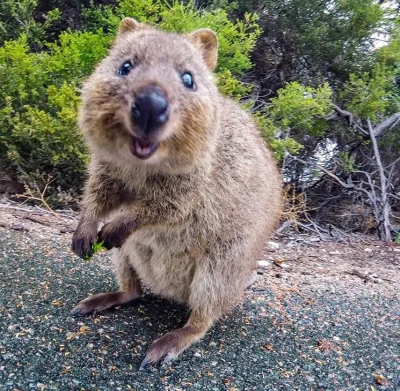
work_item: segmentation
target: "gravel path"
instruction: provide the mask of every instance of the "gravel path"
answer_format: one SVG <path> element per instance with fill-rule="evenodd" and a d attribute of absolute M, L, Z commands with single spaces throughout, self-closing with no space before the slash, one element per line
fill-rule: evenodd
<path fill-rule="evenodd" d="M 400 247 L 387 247 L 376 244 L 360 244 L 356 247 L 337 244 L 319 244 L 315 246 L 297 246 L 294 250 L 282 245 L 273 252 L 264 253 L 264 270 L 259 270 L 259 280 L 246 292 L 244 303 L 218 322 L 202 341 L 191 347 L 172 365 L 151 367 L 141 372 L 138 368 L 151 341 L 169 330 L 183 325 L 187 316 L 187 309 L 149 294 L 136 303 L 107 311 L 100 315 L 80 319 L 70 318 L 69 313 L 73 306 L 89 293 L 116 289 L 107 254 L 98 255 L 90 262 L 81 261 L 69 251 L 70 234 L 62 234 L 56 229 L 26 220 L 22 225 L 27 231 L 17 231 L 9 228 L 17 223 L 1 209 L 0 230 L 0 390 L 231 390 L 361 390 L 400 390 L 400 300 L 399 295 Z M 350 250 L 362 255 L 358 261 L 345 255 Z M 355 267 L 364 272 L 360 276 L 353 273 Z M 364 274 L 373 277 L 363 279 Z"/>

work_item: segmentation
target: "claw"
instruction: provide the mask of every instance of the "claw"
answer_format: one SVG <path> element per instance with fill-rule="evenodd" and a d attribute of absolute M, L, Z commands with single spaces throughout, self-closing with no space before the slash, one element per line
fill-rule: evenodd
<path fill-rule="evenodd" d="M 71 311 L 70 316 L 74 317 L 81 316 L 81 309 L 79 308 L 75 308 L 75 309 Z"/>
<path fill-rule="evenodd" d="M 168 364 L 175 360 L 176 357 L 177 356 L 171 353 L 168 353 L 165 357 L 163 361 L 164 364 Z"/>
<path fill-rule="evenodd" d="M 141 363 L 141 366 L 140 364 L 139 370 L 144 370 L 148 363 L 149 363 L 146 357 L 145 357 Z"/>
<path fill-rule="evenodd" d="M 102 311 L 100 311 L 97 309 L 96 308 L 87 310 L 78 306 L 71 311 L 70 316 L 75 317 L 82 317 L 90 315 L 92 316 L 96 316 Z"/>

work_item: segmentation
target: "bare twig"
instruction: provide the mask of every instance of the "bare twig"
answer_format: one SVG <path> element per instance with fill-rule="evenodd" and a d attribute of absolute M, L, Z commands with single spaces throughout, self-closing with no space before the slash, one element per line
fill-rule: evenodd
<path fill-rule="evenodd" d="M 347 118 L 349 125 L 354 128 L 362 134 L 367 137 L 371 135 L 370 129 L 366 130 L 361 126 L 354 120 L 354 115 L 349 111 L 343 109 L 336 105 L 332 103 L 331 105 L 334 110 L 339 116 L 339 117 L 343 117 Z M 382 132 L 389 128 L 390 130 L 397 125 L 400 120 L 400 112 L 399 112 L 392 115 L 374 127 L 371 126 L 373 135 L 376 137 L 380 136 Z M 336 119 L 338 117 L 331 115 L 325 119 L 330 120 Z M 370 124 L 367 126 L 370 127 Z"/>
<path fill-rule="evenodd" d="M 365 136 L 368 136 L 368 132 L 359 125 L 358 125 L 354 119 L 354 115 L 350 112 L 346 110 L 342 109 L 338 106 L 332 103 L 333 104 L 331 104 L 333 108 L 339 116 L 339 117 L 343 117 L 347 118 L 348 124 Z M 330 116 L 326 118 L 329 119 L 334 119 L 337 117 L 331 116 Z"/>
<path fill-rule="evenodd" d="M 37 195 L 35 195 L 30 187 L 26 186 L 25 187 L 25 193 L 16 195 L 17 198 L 24 198 L 27 200 L 39 201 L 48 211 L 54 215 L 59 217 L 59 214 L 55 212 L 47 202 L 45 196 L 45 194 L 49 185 L 55 180 L 55 178 L 51 179 L 49 178 L 45 181 L 45 185 L 43 191 L 40 191 L 40 190 L 37 184 L 35 184 Z"/>
<path fill-rule="evenodd" d="M 0 208 L 16 210 L 28 212 L 32 212 L 32 210 L 24 208 L 18 207 L 13 206 L 5 204 L 0 204 Z"/>
<path fill-rule="evenodd" d="M 396 123 L 400 120 L 400 112 L 399 112 L 390 116 L 390 117 L 383 121 L 379 124 L 372 128 L 373 135 L 376 137 L 380 136 L 381 133 L 386 129 L 394 127 Z M 368 126 L 370 127 L 370 121 L 367 122 L 369 122 Z"/>
<path fill-rule="evenodd" d="M 47 222 L 33 216 L 25 216 L 24 218 L 31 221 L 44 225 L 49 226 L 51 226 L 51 223 L 49 222 Z"/>
<path fill-rule="evenodd" d="M 293 224 L 293 221 L 291 220 L 287 220 L 276 230 L 275 234 L 279 235 Z"/>
<path fill-rule="evenodd" d="M 370 121 L 368 118 L 368 127 L 372 143 L 377 166 L 378 166 L 380 182 L 381 186 L 380 193 L 381 191 L 381 222 L 380 226 L 382 239 L 388 242 L 392 242 L 390 226 L 391 228 L 390 219 L 390 205 L 388 201 L 388 197 L 387 190 L 388 189 L 387 180 L 383 167 L 375 135 Z"/>
<path fill-rule="evenodd" d="M 322 166 L 317 164 L 315 164 L 315 167 L 319 168 L 319 169 L 332 178 L 336 181 L 343 187 L 345 188 L 352 189 L 354 188 L 354 184 L 348 184 L 344 182 L 337 176 Z M 305 165 L 309 165 L 310 163 L 307 162 L 290 154 L 288 154 L 292 159 L 301 163 Z"/>
<path fill-rule="evenodd" d="M 73 215 L 74 212 L 70 210 L 56 210 L 57 214 L 55 215 L 51 212 L 46 209 L 41 208 L 37 205 L 31 209 L 25 208 L 21 208 L 21 207 L 8 204 L 0 203 L 0 209 L 7 209 L 19 211 L 26 212 L 34 214 L 47 215 L 51 215 L 59 217 L 66 218 L 70 220 L 78 220 L 76 219 L 78 218 Z"/>

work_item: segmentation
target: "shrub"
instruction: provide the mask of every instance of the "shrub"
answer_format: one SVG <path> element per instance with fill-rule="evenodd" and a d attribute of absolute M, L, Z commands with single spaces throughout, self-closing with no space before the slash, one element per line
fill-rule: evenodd
<path fill-rule="evenodd" d="M 0 83 L 3 87 L 0 91 L 0 155 L 6 157 L 7 164 L 16 170 L 19 180 L 29 185 L 36 181 L 43 175 L 49 175 L 55 178 L 50 191 L 60 186 L 64 190 L 75 190 L 81 187 L 87 159 L 87 153 L 76 125 L 76 119 L 79 102 L 79 87 L 83 78 L 89 74 L 95 65 L 106 52 L 110 39 L 99 34 L 75 32 L 62 34 L 59 43 L 48 45 L 48 52 L 34 53 L 29 51 L 26 35 L 22 35 L 18 40 L 7 42 L 0 50 Z"/>
<path fill-rule="evenodd" d="M 56 8 L 43 15 L 43 22 L 38 22 L 34 17 L 34 12 L 38 4 L 38 0 L 2 0 L 0 3 L 0 44 L 12 39 L 17 39 L 22 33 L 26 36 L 31 48 L 39 49 L 43 47 L 47 30 L 60 18 L 60 11 Z"/>

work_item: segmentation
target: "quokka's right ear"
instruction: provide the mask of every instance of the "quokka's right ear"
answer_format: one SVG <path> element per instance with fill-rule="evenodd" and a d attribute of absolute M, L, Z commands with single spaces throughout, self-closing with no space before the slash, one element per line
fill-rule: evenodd
<path fill-rule="evenodd" d="M 202 28 L 194 31 L 188 34 L 186 34 L 186 38 L 190 41 L 200 50 L 204 60 L 208 67 L 213 71 L 217 65 L 218 49 L 218 39 L 214 31 L 206 28 Z"/>
<path fill-rule="evenodd" d="M 121 36 L 129 32 L 137 31 L 140 30 L 148 28 L 145 24 L 139 23 L 136 19 L 128 17 L 125 17 L 121 22 L 119 26 L 118 35 L 119 36 Z"/>

